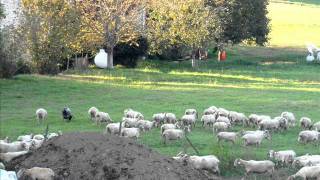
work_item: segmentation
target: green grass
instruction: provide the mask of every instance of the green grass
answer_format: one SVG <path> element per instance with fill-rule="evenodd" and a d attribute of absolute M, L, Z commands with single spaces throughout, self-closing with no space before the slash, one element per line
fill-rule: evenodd
<path fill-rule="evenodd" d="M 269 16 L 271 20 L 271 32 L 269 36 L 270 39 L 269 44 L 271 46 L 276 46 L 285 47 L 289 46 L 294 47 L 305 47 L 307 42 L 311 42 L 320 47 L 320 38 L 319 34 L 320 30 L 320 23 L 318 19 L 320 16 L 320 1 L 316 0 L 285 0 L 287 1 L 272 0 L 270 3 L 268 8 L 269 12 Z"/>
<path fill-rule="evenodd" d="M 113 70 L 105 70 L 91 69 L 83 72 L 75 71 L 56 76 L 21 75 L 11 79 L 1 79 L 0 138 L 7 136 L 14 138 L 21 134 L 32 133 L 43 133 L 47 122 L 51 132 L 60 130 L 64 132 L 77 131 L 102 131 L 104 127 L 97 127 L 89 121 L 87 111 L 92 106 L 96 106 L 102 111 L 108 112 L 114 121 L 119 121 L 122 116 L 123 110 L 130 107 L 143 113 L 147 119 L 151 119 L 152 114 L 160 112 L 173 112 L 180 118 L 186 108 L 195 108 L 200 112 L 212 105 L 249 114 L 253 113 L 269 115 L 273 117 L 278 115 L 283 111 L 293 111 L 297 119 L 303 116 L 307 116 L 316 121 L 320 121 L 320 68 L 320 64 L 314 63 L 309 64 L 305 63 L 305 53 L 299 49 L 252 48 L 246 47 L 234 47 L 228 50 L 228 60 L 221 64 L 213 60 L 201 62 L 198 70 L 190 70 L 190 62 L 168 62 L 146 61 L 140 62 L 137 69 L 127 69 L 118 67 Z M 316 154 L 320 153 L 319 147 L 312 144 L 302 145 L 297 142 L 297 136 L 300 130 L 297 126 L 284 133 L 274 133 L 271 141 L 263 141 L 261 147 L 242 147 L 240 140 L 233 146 L 227 143 L 218 144 L 210 128 L 201 128 L 199 123 L 189 137 L 201 154 L 215 154 L 222 162 L 221 167 L 223 176 L 238 176 L 241 171 L 233 167 L 233 162 L 236 157 L 241 157 L 245 159 L 266 159 L 266 154 L 269 149 L 279 150 L 286 149 L 294 149 L 299 155 L 307 153 Z M 143 134 L 139 141 L 166 155 L 172 156 L 185 149 L 191 154 L 195 154 L 184 140 L 165 145 L 161 142 L 159 129 L 155 129 L 150 132 Z M 47 108 L 49 115 L 46 124 L 38 126 L 35 119 L 35 110 L 40 107 Z M 69 123 L 64 123 L 61 118 L 61 110 L 66 105 L 70 106 L 76 118 Z M 238 126 L 231 130 L 239 131 L 243 128 Z"/>

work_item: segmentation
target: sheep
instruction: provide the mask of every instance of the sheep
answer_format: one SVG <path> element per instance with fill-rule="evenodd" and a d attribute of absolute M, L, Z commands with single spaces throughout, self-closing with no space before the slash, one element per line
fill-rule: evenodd
<path fill-rule="evenodd" d="M 55 174 L 53 170 L 49 168 L 33 167 L 34 168 L 26 169 L 20 169 L 17 174 L 18 179 L 28 179 L 30 178 L 32 180 L 54 180 Z"/>
<path fill-rule="evenodd" d="M 122 121 L 124 125 L 124 127 L 130 128 L 133 127 L 137 127 L 139 119 L 135 118 L 127 118 L 123 117 Z"/>
<path fill-rule="evenodd" d="M 5 166 L 1 161 L 0 163 L 0 169 L 1 169 L 5 170 Z"/>
<path fill-rule="evenodd" d="M 320 121 L 315 123 L 312 125 L 312 128 L 316 131 L 320 132 Z"/>
<path fill-rule="evenodd" d="M 267 130 L 262 131 L 260 130 L 256 130 L 254 131 L 241 131 L 240 133 L 242 136 L 248 134 L 262 134 L 262 136 L 265 132 L 267 134 L 268 133 L 269 135 L 269 131 Z"/>
<path fill-rule="evenodd" d="M 145 119 L 144 118 L 144 116 L 142 115 L 143 114 L 137 111 L 135 111 L 129 108 L 129 109 L 124 110 L 124 117 L 129 118 L 135 118 L 141 120 Z"/>
<path fill-rule="evenodd" d="M 17 142 L 7 143 L 0 143 L 0 152 L 5 153 L 9 152 L 13 152 L 22 151 L 27 149 L 27 145 L 26 142 L 25 142 L 15 141 Z"/>
<path fill-rule="evenodd" d="M 116 122 L 118 123 L 111 123 L 106 126 L 106 130 L 105 130 L 104 134 L 108 133 L 111 134 L 119 134 L 120 122 Z M 121 123 L 121 127 L 124 128 L 124 123 Z"/>
<path fill-rule="evenodd" d="M 204 110 L 203 114 L 206 115 L 212 115 L 216 113 L 218 109 L 217 107 L 213 106 L 210 107 Z"/>
<path fill-rule="evenodd" d="M 208 115 L 203 115 L 201 118 L 202 126 L 210 125 L 209 126 L 209 127 L 212 126 L 216 119 L 216 116 L 213 114 L 206 114 Z"/>
<path fill-rule="evenodd" d="M 216 122 L 224 122 L 228 124 L 231 124 L 231 122 L 228 117 L 222 116 L 218 116 L 218 119 L 217 117 Z"/>
<path fill-rule="evenodd" d="M 172 124 L 176 123 L 177 119 L 175 114 L 171 113 L 165 113 L 165 122 L 167 123 L 171 123 Z"/>
<path fill-rule="evenodd" d="M 103 123 L 111 123 L 112 121 L 112 120 L 108 113 L 99 111 L 99 112 L 96 113 L 95 120 L 97 125 L 101 125 Z"/>
<path fill-rule="evenodd" d="M 57 137 L 62 135 L 62 131 L 58 131 L 58 133 L 49 133 L 47 136 L 47 138 L 48 140 L 52 138 Z"/>
<path fill-rule="evenodd" d="M 33 134 L 29 134 L 31 135 L 23 135 L 18 137 L 17 140 L 18 141 L 31 141 L 33 138 Z"/>
<path fill-rule="evenodd" d="M 302 166 L 302 167 L 306 166 L 315 165 L 320 163 L 320 155 L 311 155 L 308 154 L 294 158 L 294 160 L 292 164 L 294 167 L 297 166 Z"/>
<path fill-rule="evenodd" d="M 64 107 L 62 111 L 62 115 L 64 122 L 66 119 L 69 123 L 73 117 L 72 112 L 71 114 L 71 109 L 67 107 Z"/>
<path fill-rule="evenodd" d="M 260 133 L 246 134 L 243 136 L 242 135 L 242 139 L 244 139 L 245 146 L 252 145 L 254 144 L 258 147 L 261 143 L 264 138 L 269 139 L 270 141 L 271 137 L 270 135 L 266 130 L 264 133 Z"/>
<path fill-rule="evenodd" d="M 197 114 L 187 114 L 182 116 L 181 121 L 182 121 L 184 125 L 190 125 L 191 128 L 193 124 L 194 128 L 195 127 L 197 118 L 196 115 Z"/>
<path fill-rule="evenodd" d="M 23 155 L 28 153 L 28 151 L 15 151 L 17 152 L 12 152 L 0 153 L 0 161 L 6 162 L 7 163 L 11 161 L 11 160 L 15 158 Z"/>
<path fill-rule="evenodd" d="M 217 113 L 218 116 L 222 116 L 227 117 L 229 116 L 229 111 L 223 108 L 218 108 Z"/>
<path fill-rule="evenodd" d="M 137 123 L 136 127 L 141 129 L 143 131 L 148 131 L 152 129 L 152 126 L 153 128 L 155 124 L 154 120 L 153 122 L 145 120 L 138 120 Z"/>
<path fill-rule="evenodd" d="M 198 113 L 196 109 L 186 109 L 185 111 L 185 115 L 195 115 L 195 118 L 198 119 Z"/>
<path fill-rule="evenodd" d="M 177 140 L 183 138 L 185 135 L 185 131 L 186 133 L 190 132 L 190 128 L 189 126 L 185 126 L 183 130 L 181 129 L 169 129 L 165 130 L 162 134 L 162 138 L 165 145 L 168 140 Z"/>
<path fill-rule="evenodd" d="M 300 124 L 303 129 L 311 129 L 312 125 L 312 122 L 310 118 L 306 117 L 302 117 L 300 120 Z"/>
<path fill-rule="evenodd" d="M 218 143 L 220 143 L 220 140 L 231 141 L 234 145 L 237 137 L 237 133 L 235 132 L 219 132 L 217 135 Z"/>
<path fill-rule="evenodd" d="M 160 130 L 160 131 L 162 135 L 164 131 L 168 129 L 177 129 L 180 127 L 176 124 L 178 123 L 174 124 L 165 124 L 161 125 Z"/>
<path fill-rule="evenodd" d="M 9 137 L 4 138 L 6 139 L 0 140 L 0 143 L 9 143 L 10 141 L 9 142 Z"/>
<path fill-rule="evenodd" d="M 244 123 L 248 124 L 248 121 L 249 123 L 247 116 L 246 118 L 245 114 L 236 112 L 234 111 L 230 111 L 229 114 L 228 118 L 229 118 L 232 123 L 239 124 L 237 123 L 244 124 Z"/>
<path fill-rule="evenodd" d="M 232 124 L 228 124 L 224 122 L 215 122 L 213 125 L 213 132 L 217 132 L 227 130 L 231 125 Z"/>
<path fill-rule="evenodd" d="M 296 174 L 289 176 L 287 180 L 293 180 L 298 177 L 300 177 L 304 180 L 306 180 L 310 178 L 316 178 L 316 180 L 320 180 L 320 166 L 310 166 L 308 167 L 302 167 Z"/>
<path fill-rule="evenodd" d="M 272 118 L 270 116 L 262 115 L 252 114 L 249 116 L 249 120 L 250 124 L 254 125 L 252 126 L 256 126 L 263 120 L 268 120 Z"/>
<path fill-rule="evenodd" d="M 38 122 L 38 124 L 42 123 L 43 121 L 47 119 L 47 114 L 48 116 L 47 110 L 44 109 L 44 108 L 40 108 L 36 110 L 36 115 Z"/>
<path fill-rule="evenodd" d="M 310 142 L 315 142 L 319 140 L 320 138 L 320 132 L 307 130 L 306 131 L 302 131 L 299 133 L 298 142 L 305 143 L 303 144 Z"/>
<path fill-rule="evenodd" d="M 33 138 L 33 139 L 40 140 L 44 140 L 45 139 L 44 135 L 40 134 L 36 134 L 38 135 L 34 135 Z"/>
<path fill-rule="evenodd" d="M 42 140 L 33 139 L 31 142 L 31 144 L 30 149 L 33 150 L 40 148 L 44 141 L 44 139 Z"/>
<path fill-rule="evenodd" d="M 234 162 L 234 166 L 243 165 L 245 168 L 245 176 L 246 178 L 249 174 L 250 173 L 269 173 L 271 176 L 272 177 L 275 169 L 275 165 L 272 161 L 268 160 L 260 161 L 251 160 L 247 161 L 240 159 L 236 159 Z"/>
<path fill-rule="evenodd" d="M 96 114 L 100 111 L 95 107 L 91 107 L 88 111 L 89 117 L 90 115 L 90 120 L 93 121 L 95 121 Z"/>
<path fill-rule="evenodd" d="M 295 126 L 296 124 L 296 120 L 294 114 L 290 112 L 282 112 L 281 115 L 281 117 L 283 117 L 287 119 L 290 126 Z"/>
<path fill-rule="evenodd" d="M 266 130 L 264 129 L 271 130 L 277 130 L 282 127 L 285 129 L 287 128 L 287 120 L 285 118 L 281 117 L 276 117 L 273 119 L 264 119 L 261 121 L 260 121 L 258 125 L 259 125 L 260 130 Z"/>
<path fill-rule="evenodd" d="M 139 128 L 125 128 L 121 129 L 121 136 L 125 137 L 134 138 L 136 139 L 139 138 L 140 134 L 140 132 Z"/>
<path fill-rule="evenodd" d="M 212 155 L 200 156 L 191 156 L 185 155 L 183 156 L 182 156 L 181 160 L 184 162 L 190 163 L 195 169 L 207 170 L 213 173 L 215 173 L 220 174 L 219 165 L 220 161 L 219 160 L 216 156 Z"/>
<path fill-rule="evenodd" d="M 156 113 L 158 114 L 153 114 L 152 118 L 156 123 L 156 125 L 157 127 L 165 122 L 165 113 Z"/>
<path fill-rule="evenodd" d="M 281 162 L 283 165 L 286 164 L 292 163 L 295 157 L 296 157 L 296 153 L 292 150 L 287 150 L 279 151 L 269 150 L 269 158 L 271 159 L 275 159 L 277 161 Z"/>

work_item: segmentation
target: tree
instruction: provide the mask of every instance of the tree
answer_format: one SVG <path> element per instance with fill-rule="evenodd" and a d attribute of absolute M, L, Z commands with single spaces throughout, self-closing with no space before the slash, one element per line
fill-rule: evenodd
<path fill-rule="evenodd" d="M 25 34 L 28 40 L 29 49 L 31 53 L 33 62 L 34 62 L 39 73 L 47 73 L 54 74 L 58 73 L 58 63 L 67 58 L 72 54 L 73 42 L 75 41 L 80 30 L 80 15 L 71 2 L 64 0 L 39 0 L 35 1 L 31 0 L 22 0 L 22 14 L 24 19 L 21 22 L 21 29 Z"/>
<path fill-rule="evenodd" d="M 147 21 L 148 32 L 148 36 L 150 40 L 151 47 L 154 52 L 160 52 L 164 48 L 177 45 L 182 45 L 186 46 L 191 50 L 192 60 L 192 67 L 197 67 L 196 55 L 196 51 L 200 48 L 206 48 L 212 40 L 210 33 L 210 29 L 212 29 L 213 22 L 213 18 L 210 13 L 210 9 L 205 6 L 205 2 L 202 0 L 179 0 L 173 1 L 167 0 L 169 1 L 154 1 L 150 6 L 150 10 L 149 15 Z"/>
<path fill-rule="evenodd" d="M 226 43 L 230 41 L 234 44 L 236 44 L 246 40 L 257 43 L 256 44 L 262 45 L 268 41 L 269 27 L 269 20 L 267 16 L 268 11 L 267 10 L 268 0 L 207 0 L 206 5 L 211 8 L 211 12 L 213 17 L 215 17 L 214 21 L 215 25 L 214 29 L 212 29 L 212 33 L 215 37 L 215 41 L 218 43 Z"/>
<path fill-rule="evenodd" d="M 143 15 L 144 17 L 144 4 L 142 0 L 94 0 L 82 1 L 78 0 L 77 4 L 82 14 L 82 21 L 88 28 L 88 33 L 96 34 L 103 39 L 101 46 L 105 48 L 109 54 L 108 59 L 108 67 L 113 69 L 113 58 L 114 48 L 118 43 L 123 42 L 130 42 L 136 40 L 141 34 L 144 28 Z"/>

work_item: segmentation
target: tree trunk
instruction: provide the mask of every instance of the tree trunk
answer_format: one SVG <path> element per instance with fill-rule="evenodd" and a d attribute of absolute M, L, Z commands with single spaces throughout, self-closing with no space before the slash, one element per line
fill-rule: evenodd
<path fill-rule="evenodd" d="M 113 68 L 113 48 L 110 48 L 108 52 L 108 59 L 107 60 L 108 68 Z"/>
<path fill-rule="evenodd" d="M 197 68 L 198 64 L 197 66 L 196 53 L 196 52 L 194 49 L 192 52 L 192 68 Z"/>

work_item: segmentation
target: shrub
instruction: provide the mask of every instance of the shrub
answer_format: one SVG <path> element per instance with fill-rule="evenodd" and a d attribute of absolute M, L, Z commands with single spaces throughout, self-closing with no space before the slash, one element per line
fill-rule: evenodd
<path fill-rule="evenodd" d="M 139 38 L 136 42 L 138 43 L 129 42 L 125 43 L 119 43 L 114 49 L 114 61 L 115 65 L 120 64 L 127 67 L 134 67 L 138 64 L 137 63 L 138 58 L 146 54 L 148 48 L 148 44 L 146 38 L 140 37 Z"/>

